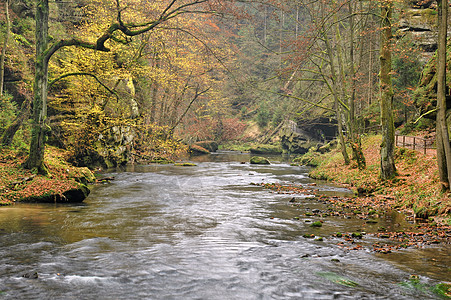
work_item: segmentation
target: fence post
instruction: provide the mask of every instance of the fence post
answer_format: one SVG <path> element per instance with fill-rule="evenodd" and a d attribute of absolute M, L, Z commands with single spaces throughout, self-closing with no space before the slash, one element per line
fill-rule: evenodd
<path fill-rule="evenodd" d="M 415 145 L 416 147 L 416 138 L 414 135 L 413 140 L 413 150 L 417 149 L 416 148 Z"/>
<path fill-rule="evenodd" d="M 426 149 L 427 145 L 427 141 L 428 140 L 424 139 L 424 152 L 425 156 L 427 152 Z"/>
<path fill-rule="evenodd" d="M 403 147 L 405 147 L 405 136 L 403 136 Z"/>

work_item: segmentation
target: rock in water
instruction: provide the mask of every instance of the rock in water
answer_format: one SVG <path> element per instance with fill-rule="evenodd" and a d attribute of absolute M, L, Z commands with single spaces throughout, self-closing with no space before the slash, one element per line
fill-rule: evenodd
<path fill-rule="evenodd" d="M 251 164 L 258 164 L 269 165 L 270 163 L 270 162 L 267 158 L 256 156 L 255 156 L 251 158 L 250 161 Z"/>
<path fill-rule="evenodd" d="M 195 145 L 199 146 L 206 149 L 207 150 L 211 152 L 216 152 L 218 149 L 218 143 L 214 141 L 199 141 L 201 142 L 196 142 Z"/>
<path fill-rule="evenodd" d="M 211 152 L 206 149 L 200 146 L 196 145 L 190 145 L 189 148 L 191 155 L 196 156 L 207 154 L 208 154 Z"/>
<path fill-rule="evenodd" d="M 34 272 L 32 271 L 30 272 L 28 272 L 22 275 L 22 277 L 30 279 L 37 279 L 39 277 L 37 272 L 35 270 Z"/>

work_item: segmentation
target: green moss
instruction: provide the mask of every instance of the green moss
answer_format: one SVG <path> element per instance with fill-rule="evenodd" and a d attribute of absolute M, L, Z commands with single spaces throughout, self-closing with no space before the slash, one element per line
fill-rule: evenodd
<path fill-rule="evenodd" d="M 13 38 L 19 43 L 24 46 L 26 47 L 30 47 L 31 49 L 32 45 L 24 36 L 17 34 L 12 33 Z"/>
<path fill-rule="evenodd" d="M 316 221 L 312 223 L 311 226 L 312 227 L 322 227 L 322 222 L 320 221 Z"/>
<path fill-rule="evenodd" d="M 451 283 L 440 283 L 432 287 L 432 291 L 436 294 L 448 299 L 451 299 Z"/>
<path fill-rule="evenodd" d="M 268 144 L 257 144 L 259 145 L 255 145 L 249 149 L 252 154 L 281 154 L 283 151 L 281 147 L 279 146 L 272 145 Z"/>
<path fill-rule="evenodd" d="M 303 237 L 306 238 L 313 238 L 316 236 L 313 234 L 304 234 Z"/>
<path fill-rule="evenodd" d="M 350 235 L 354 238 L 356 238 L 361 239 L 363 236 L 363 234 L 359 232 L 354 232 Z"/>
<path fill-rule="evenodd" d="M 258 164 L 269 165 L 270 163 L 270 162 L 267 158 L 256 156 L 255 156 L 251 158 L 250 161 L 251 164 Z"/>
<path fill-rule="evenodd" d="M 183 163 L 176 163 L 173 165 L 178 166 L 186 166 L 184 167 L 189 166 L 196 166 L 196 164 L 192 163 L 185 162 Z"/>
<path fill-rule="evenodd" d="M 301 156 L 294 159 L 293 162 L 302 165 L 310 166 L 315 167 L 320 165 L 321 161 L 321 157 L 320 153 L 313 151 L 308 151 L 307 153 Z"/>
<path fill-rule="evenodd" d="M 333 272 L 319 272 L 316 274 L 332 282 L 337 284 L 342 285 L 349 287 L 357 287 L 359 284 L 349 279 L 337 274 Z"/>
<path fill-rule="evenodd" d="M 248 144 L 250 143 L 237 144 L 233 144 L 229 143 L 229 144 L 220 145 L 219 148 L 219 149 L 224 150 L 236 151 L 243 152 L 249 152 L 251 148 L 254 145 Z"/>
<path fill-rule="evenodd" d="M 436 63 L 437 55 L 435 53 L 428 63 L 424 67 L 421 76 L 420 81 L 418 86 L 414 92 L 414 96 L 415 106 L 421 108 L 421 112 L 425 113 L 435 108 L 436 94 L 436 82 L 437 84 Z M 447 42 L 447 65 L 450 66 L 451 64 L 451 43 Z M 447 80 L 447 86 L 451 85 L 451 77 L 449 73 L 450 72 L 448 67 Z M 435 118 L 435 114 L 431 113 L 426 116 L 428 118 Z"/>

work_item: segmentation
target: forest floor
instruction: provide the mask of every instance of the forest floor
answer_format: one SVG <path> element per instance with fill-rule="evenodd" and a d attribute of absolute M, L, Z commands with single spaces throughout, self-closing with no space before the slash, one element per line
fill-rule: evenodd
<path fill-rule="evenodd" d="M 332 207 L 331 215 L 348 217 L 352 215 L 371 223 L 382 213 L 395 210 L 404 213 L 409 221 L 415 225 L 415 230 L 406 231 L 398 230 L 390 232 L 381 227 L 378 233 L 373 233 L 375 236 L 392 240 L 392 244 L 373 244 L 373 251 L 383 253 L 390 253 L 391 251 L 412 246 L 419 247 L 432 244 L 451 244 L 451 202 L 449 193 L 441 193 L 436 160 L 436 154 L 430 150 L 426 154 L 406 148 L 396 148 L 395 161 L 398 175 L 392 180 L 383 182 L 379 178 L 381 136 L 368 136 L 361 142 L 367 165 L 366 169 L 360 170 L 354 165 L 345 165 L 340 151 L 336 149 L 326 154 L 312 153 L 306 154 L 312 156 L 313 164 L 317 166 L 310 172 L 310 176 L 315 179 L 326 180 L 346 187 L 354 191 L 355 197 L 333 197 L 317 194 L 316 198 L 320 201 L 328 204 Z M 312 189 L 303 187 L 271 185 L 264 187 L 283 193 L 312 193 Z M 361 248 L 354 240 L 362 237 L 348 233 L 342 237 L 350 244 L 346 247 L 352 250 L 357 250 Z"/>
<path fill-rule="evenodd" d="M 384 181 L 379 180 L 380 160 L 380 150 L 381 136 L 369 136 L 362 141 L 362 146 L 367 166 L 365 170 L 360 170 L 354 165 L 345 165 L 340 152 L 336 150 L 315 159 L 319 162 L 317 167 L 310 172 L 311 178 L 322 179 L 339 183 L 355 191 L 358 196 L 354 200 L 361 204 L 370 203 L 374 206 L 389 207 L 403 211 L 424 219 L 433 218 L 437 221 L 451 222 L 451 201 L 450 194 L 441 192 L 436 159 L 436 154 L 432 151 L 425 154 L 417 151 L 405 148 L 395 148 L 395 163 L 398 175 L 392 180 Z"/>
<path fill-rule="evenodd" d="M 0 205 L 6 205 L 26 199 L 33 199 L 41 197 L 51 197 L 55 195 L 60 198 L 64 198 L 63 194 L 68 191 L 79 189 L 82 185 L 96 180 L 93 174 L 88 168 L 80 168 L 72 166 L 64 159 L 65 155 L 65 151 L 54 147 L 46 146 L 45 159 L 46 164 L 51 176 L 45 176 L 39 175 L 30 170 L 24 169 L 22 165 L 26 158 L 24 154 L 12 149 L 1 149 L 0 158 Z"/>

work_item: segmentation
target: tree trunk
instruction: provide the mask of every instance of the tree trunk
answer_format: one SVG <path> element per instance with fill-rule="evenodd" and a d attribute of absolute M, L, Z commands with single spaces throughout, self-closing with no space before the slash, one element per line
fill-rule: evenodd
<path fill-rule="evenodd" d="M 4 42 L 0 58 L 0 96 L 4 95 L 3 94 L 4 88 L 4 76 L 5 66 L 6 50 L 9 40 L 10 32 L 10 28 L 9 7 L 9 0 L 6 0 L 5 5 L 6 26 L 6 29 Z"/>
<path fill-rule="evenodd" d="M 341 149 L 342 155 L 344 159 L 344 163 L 349 166 L 350 160 L 346 149 L 346 145 L 343 132 L 343 125 L 341 106 L 338 93 L 339 94 L 336 81 L 337 81 L 337 73 L 335 69 L 333 52 L 326 32 L 324 28 L 322 33 L 324 40 L 331 70 L 331 74 L 332 86 L 329 85 L 329 88 L 334 98 L 338 129 L 339 138 Z"/>
<path fill-rule="evenodd" d="M 448 0 L 437 0 L 438 6 L 438 24 L 439 30 L 438 37 L 437 64 L 437 116 L 436 129 L 437 158 L 440 180 L 443 191 L 449 191 L 451 183 L 451 149 L 449 139 L 448 129 L 446 121 L 446 53 L 448 6 L 449 8 Z"/>
<path fill-rule="evenodd" d="M 380 101 L 382 133 L 381 156 L 381 179 L 386 180 L 393 178 L 396 174 L 396 170 L 394 160 L 395 135 L 393 115 L 393 91 L 391 79 L 392 64 L 391 53 L 391 48 L 392 32 L 391 23 L 393 8 L 393 2 L 381 2 L 381 17 L 382 19 L 381 26 L 380 65 L 380 85 L 381 97 Z"/>
<path fill-rule="evenodd" d="M 44 164 L 45 137 L 47 129 L 46 119 L 47 113 L 47 95 L 48 73 L 48 59 L 46 56 L 46 52 L 48 45 L 48 25 L 49 9 L 48 0 L 38 0 L 36 8 L 36 55 L 34 87 L 33 114 L 32 134 L 30 148 L 30 153 L 28 159 L 25 163 L 25 167 L 31 169 L 36 169 L 41 174 L 47 174 L 48 172 Z"/>
<path fill-rule="evenodd" d="M 3 133 L 0 140 L 0 144 L 4 146 L 9 146 L 11 145 L 13 140 L 16 133 L 22 125 L 25 120 L 27 120 L 30 114 L 31 106 L 31 99 L 27 98 L 22 104 L 21 110 L 12 123 L 6 129 Z"/>
<path fill-rule="evenodd" d="M 361 145 L 361 139 L 359 133 L 357 132 L 355 107 L 356 93 L 356 75 L 354 53 L 354 20 L 352 3 L 349 1 L 348 7 L 350 16 L 349 20 L 350 40 L 350 50 L 349 54 L 350 66 L 351 88 L 351 93 L 349 103 L 349 131 L 351 146 L 353 153 L 353 158 L 357 163 L 357 165 L 360 170 L 365 169 L 366 165 L 366 162 Z"/>

